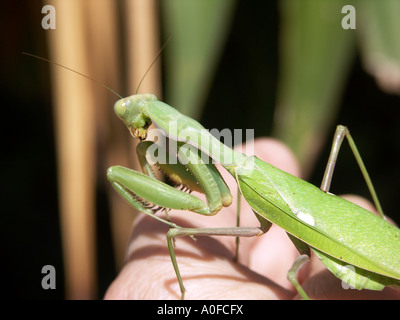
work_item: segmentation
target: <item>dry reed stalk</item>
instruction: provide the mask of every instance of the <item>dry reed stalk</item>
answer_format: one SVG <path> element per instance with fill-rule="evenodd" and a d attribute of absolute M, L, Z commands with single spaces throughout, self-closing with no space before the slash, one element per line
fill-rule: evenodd
<path fill-rule="evenodd" d="M 94 218 L 94 126 L 93 119 L 94 107 L 93 98 L 90 92 L 90 84 L 86 79 L 79 77 L 75 74 L 64 69 L 52 66 L 53 98 L 55 120 L 58 169 L 59 201 L 60 208 L 63 250 L 65 273 L 66 299 L 93 299 L 96 291 L 96 260 Z M 85 33 L 85 23 L 84 2 L 77 0 L 53 0 L 45 3 L 53 5 L 57 11 L 57 28 L 47 33 L 49 37 L 49 46 L 51 59 L 86 74 L 89 72 Z"/>

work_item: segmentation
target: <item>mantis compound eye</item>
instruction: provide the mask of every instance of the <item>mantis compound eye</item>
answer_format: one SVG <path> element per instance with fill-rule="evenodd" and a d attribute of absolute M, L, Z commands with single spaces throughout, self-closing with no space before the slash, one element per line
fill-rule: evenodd
<path fill-rule="evenodd" d="M 127 104 L 129 104 L 129 100 L 128 102 L 127 99 L 119 99 L 114 105 L 114 111 L 117 116 L 121 119 L 125 119 L 124 118 L 127 108 Z"/>

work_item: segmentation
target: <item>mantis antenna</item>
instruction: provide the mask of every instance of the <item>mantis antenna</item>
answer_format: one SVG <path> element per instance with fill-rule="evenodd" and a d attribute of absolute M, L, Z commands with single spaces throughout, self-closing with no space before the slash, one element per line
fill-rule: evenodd
<path fill-rule="evenodd" d="M 86 75 L 75 70 L 48 59 L 44 58 L 40 56 L 36 55 L 30 53 L 22 52 L 23 55 L 25 55 L 33 57 L 38 59 L 58 66 L 66 69 L 77 74 L 89 79 L 99 85 L 108 90 L 117 96 L 121 99 L 124 98 L 114 90 L 111 88 L 93 78 Z M 171 34 L 157 53 L 154 59 L 144 74 L 140 81 L 135 93 L 136 94 L 138 93 L 139 89 L 143 82 L 146 76 L 161 54 L 170 40 L 172 36 L 172 34 Z"/>
<path fill-rule="evenodd" d="M 66 69 L 84 77 L 89 79 L 108 90 L 117 96 L 122 99 L 123 97 L 116 92 L 116 91 L 93 78 L 90 77 L 84 74 L 65 66 L 50 60 L 36 55 L 24 52 L 21 53 L 28 56 L 29 56 L 54 64 L 58 66 Z"/>
<path fill-rule="evenodd" d="M 170 40 L 172 36 L 172 33 L 167 39 L 163 45 L 157 53 L 154 59 L 144 74 L 142 78 L 139 83 L 137 88 L 135 94 L 138 94 L 139 89 L 143 82 L 146 76 L 152 67 L 158 59 L 162 52 L 163 51 Z"/>

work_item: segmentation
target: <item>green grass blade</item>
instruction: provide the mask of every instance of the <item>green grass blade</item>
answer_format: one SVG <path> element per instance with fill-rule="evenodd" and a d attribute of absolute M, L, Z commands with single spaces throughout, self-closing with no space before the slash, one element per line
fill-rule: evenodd
<path fill-rule="evenodd" d="M 327 130 L 331 129 L 332 122 L 337 112 L 338 103 L 342 93 L 348 71 L 354 52 L 354 30 L 344 30 L 341 25 L 341 21 L 344 16 L 341 12 L 342 7 L 346 4 L 345 1 L 307 0 L 282 0 L 281 5 L 281 35 L 280 76 L 278 84 L 278 90 L 277 107 L 274 122 L 273 134 L 288 144 L 296 154 L 305 172 L 309 172 L 322 145 L 325 141 Z"/>
<path fill-rule="evenodd" d="M 165 87 L 165 96 L 169 104 L 177 108 L 184 114 L 198 119 L 205 101 L 211 81 L 229 30 L 235 6 L 237 0 L 163 0 L 161 3 L 166 35 L 173 34 L 172 38 L 166 49 L 165 65 L 166 70 Z"/>

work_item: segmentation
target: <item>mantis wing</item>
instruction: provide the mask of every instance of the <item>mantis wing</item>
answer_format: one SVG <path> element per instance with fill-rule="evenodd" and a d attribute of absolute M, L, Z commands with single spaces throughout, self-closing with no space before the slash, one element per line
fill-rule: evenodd
<path fill-rule="evenodd" d="M 250 157 L 248 165 L 244 164 L 236 169 L 237 181 L 246 200 L 255 211 L 264 218 L 281 227 L 322 254 L 334 258 L 338 261 L 358 267 L 393 279 L 400 280 L 400 230 L 383 219 L 364 209 L 342 198 L 323 192 L 319 188 L 272 166 L 254 157 Z"/>

